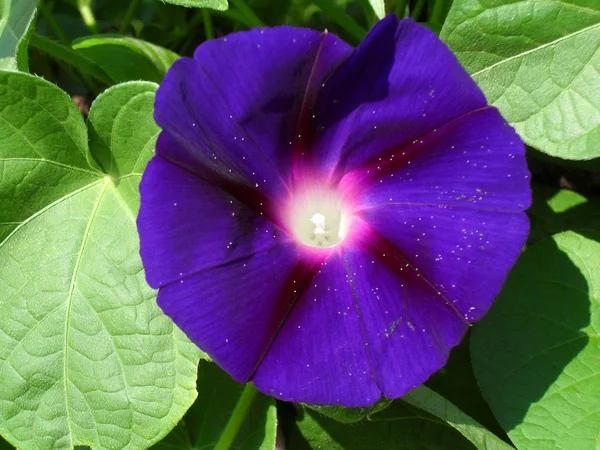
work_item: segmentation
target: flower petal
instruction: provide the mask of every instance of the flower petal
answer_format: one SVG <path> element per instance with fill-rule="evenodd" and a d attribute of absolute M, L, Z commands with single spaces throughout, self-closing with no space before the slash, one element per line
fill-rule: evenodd
<path fill-rule="evenodd" d="M 320 165 L 336 171 L 338 176 L 361 165 L 385 152 L 389 151 L 420 137 L 463 115 L 486 105 L 485 97 L 444 43 L 430 31 L 408 19 L 400 22 L 393 16 L 388 16 L 374 27 L 354 53 L 333 75 L 320 94 L 316 109 L 316 144 L 315 155 Z"/>
<path fill-rule="evenodd" d="M 247 381 L 264 355 L 294 300 L 295 281 L 300 282 L 313 275 L 309 267 L 299 263 L 295 246 L 282 244 L 272 248 L 204 270 L 162 287 L 158 295 L 158 304 L 200 349 L 208 353 L 218 364 L 238 381 Z"/>
<path fill-rule="evenodd" d="M 369 358 L 374 376 L 384 396 L 393 399 L 401 396 L 425 381 L 436 371 L 445 365 L 451 348 L 458 344 L 468 328 L 468 323 L 458 315 L 451 305 L 414 270 L 407 266 L 390 251 L 376 253 L 356 248 L 345 249 L 344 256 L 350 275 L 360 317 L 368 345 Z"/>
<path fill-rule="evenodd" d="M 448 209 L 431 206 L 390 205 L 386 207 L 366 211 L 363 218 L 402 255 L 439 294 L 449 300 L 460 314 L 470 322 L 478 321 L 489 309 L 505 281 L 506 277 L 520 254 L 525 243 L 529 227 L 527 215 L 522 212 L 498 212 L 464 208 Z"/>
<path fill-rule="evenodd" d="M 194 59 L 184 58 L 177 61 L 169 71 L 157 93 L 155 109 L 156 122 L 180 144 L 180 151 L 171 152 L 172 146 L 161 146 L 156 152 L 187 167 L 203 170 L 207 167 L 232 181 L 261 189 L 264 193 L 279 193 L 286 183 L 291 161 L 291 143 L 299 125 L 301 109 L 307 114 L 306 104 L 314 100 L 316 87 L 321 85 L 322 81 L 351 51 L 350 47 L 333 35 L 304 29 L 280 27 L 272 29 L 257 29 L 206 42 L 197 49 Z"/>
<path fill-rule="evenodd" d="M 343 262 L 339 254 L 334 254 L 320 269 L 298 299 L 253 378 L 254 382 L 259 389 L 268 394 L 287 401 L 301 401 L 305 403 L 353 406 L 369 406 L 380 398 L 381 393 L 372 377 L 367 355 L 364 334 L 356 312 L 355 301 Z"/>
<path fill-rule="evenodd" d="M 154 289 L 182 279 L 196 272 L 224 265 L 276 247 L 289 239 L 281 230 L 237 198 L 160 156 L 156 156 L 148 164 L 140 186 L 141 206 L 137 222 L 140 236 L 142 258 L 148 282 Z"/>
<path fill-rule="evenodd" d="M 403 148 L 400 154 L 387 154 L 378 167 L 363 167 L 346 176 L 361 187 L 362 218 L 394 246 L 442 292 L 455 303 L 456 308 L 470 321 L 479 320 L 487 311 L 524 246 L 530 224 L 523 211 L 532 203 L 524 146 L 512 128 L 508 126 L 495 108 L 490 107 L 470 114 L 442 129 L 437 133 Z"/>
<path fill-rule="evenodd" d="M 379 159 L 345 175 L 345 183 L 360 186 L 361 204 L 368 208 L 380 207 L 383 216 L 388 206 L 394 204 L 410 206 L 428 205 L 443 208 L 466 208 L 502 212 L 518 212 L 527 209 L 531 205 L 530 177 L 525 158 L 525 148 L 518 135 L 504 120 L 495 108 L 489 107 L 469 114 L 439 129 L 439 131 L 405 146 L 397 151 L 388 152 Z"/>

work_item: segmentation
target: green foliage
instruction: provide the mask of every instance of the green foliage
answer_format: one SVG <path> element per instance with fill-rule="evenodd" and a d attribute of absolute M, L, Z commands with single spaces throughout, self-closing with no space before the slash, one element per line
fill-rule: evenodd
<path fill-rule="evenodd" d="M 403 397 L 401 400 L 407 403 L 431 414 L 444 421 L 457 430 L 475 446 L 479 450 L 509 450 L 514 448 L 507 444 L 440 395 L 425 386 L 420 386 Z"/>
<path fill-rule="evenodd" d="M 472 340 L 472 356 L 476 375 L 483 393 L 499 421 L 520 450 L 596 450 L 600 426 L 600 361 L 598 344 L 600 324 L 600 246 L 598 233 L 577 234 L 569 231 L 555 236 L 534 246 L 521 257 L 491 312 L 475 328 Z"/>
<path fill-rule="evenodd" d="M 429 450 L 474 450 L 473 446 L 444 421 L 401 401 L 395 401 L 390 407 L 368 419 L 349 425 L 335 421 L 307 408 L 301 410 L 299 420 L 295 423 L 288 423 L 286 429 L 286 438 L 288 450 L 324 449 L 331 450 L 371 450 L 375 449 L 398 450 L 412 450 L 416 449 Z"/>
<path fill-rule="evenodd" d="M 368 0 L 371 5 L 376 15 L 379 19 L 382 19 L 385 15 L 385 1 L 383 0 Z"/>
<path fill-rule="evenodd" d="M 507 439 L 508 438 L 498 423 L 478 388 L 477 381 L 473 372 L 470 354 L 470 334 L 469 332 L 461 344 L 453 349 L 446 365 L 426 382 L 426 386 L 442 396 L 466 414 L 497 435 Z"/>
<path fill-rule="evenodd" d="M 510 450 L 509 437 L 520 450 L 596 450 L 600 425 L 600 349 L 598 345 L 600 286 L 600 205 L 597 176 L 588 177 L 583 193 L 548 185 L 547 163 L 558 176 L 570 166 L 591 170 L 600 162 L 600 3 L 596 0 L 163 0 L 46 0 L 0 0 L 0 436 L 0 449 L 94 448 L 219 449 L 274 450 L 280 413 L 288 449 Z M 207 362 L 209 358 L 192 344 L 156 306 L 156 293 L 146 285 L 140 258 L 135 220 L 139 206 L 138 184 L 159 132 L 151 114 L 157 85 L 179 55 L 189 55 L 203 41 L 257 26 L 291 25 L 331 31 L 354 45 L 386 11 L 412 17 L 442 36 L 487 95 L 528 144 L 540 151 L 529 161 L 535 179 L 528 246 L 491 312 L 452 353 L 448 364 L 423 385 L 396 402 L 383 399 L 370 409 L 284 404 L 235 382 L 215 364 Z"/>
<path fill-rule="evenodd" d="M 3 313 L 0 317 L 0 433 L 20 449 L 70 448 L 75 445 L 87 445 L 97 448 L 145 448 L 163 437 L 178 421 L 195 397 L 194 381 L 199 352 L 156 306 L 155 292 L 146 285 L 139 255 L 135 218 L 139 202 L 137 187 L 141 173 L 150 156 L 158 129 L 150 118 L 156 85 L 142 82 L 121 85 L 104 92 L 93 107 L 88 124 L 92 131 L 92 152 L 88 146 L 88 130 L 78 110 L 61 90 L 38 77 L 0 71 L 0 159 L 3 175 L 0 179 L 0 216 L 2 220 L 0 248 L 0 303 Z M 109 149 L 110 154 L 93 151 L 97 148 Z"/>
<path fill-rule="evenodd" d="M 209 8 L 222 11 L 226 10 L 228 8 L 228 4 L 227 0 L 165 0 L 165 2 L 173 4 L 187 7 L 204 8 Z"/>
<path fill-rule="evenodd" d="M 72 44 L 73 49 L 87 58 L 103 69 L 115 83 L 137 80 L 160 82 L 168 69 L 179 56 L 171 51 L 142 40 L 120 35 L 98 35 L 78 39 Z"/>
<path fill-rule="evenodd" d="M 17 70 L 28 71 L 27 50 L 27 37 L 35 16 L 38 0 L 0 0 L 0 70 Z"/>
<path fill-rule="evenodd" d="M 570 190 L 551 188 L 545 185 L 533 184 L 534 202 L 528 211 L 531 221 L 530 245 L 559 232 L 570 230 L 600 230 L 600 200 L 594 197 L 588 198 L 581 194 Z"/>
<path fill-rule="evenodd" d="M 244 385 L 235 382 L 215 364 L 201 361 L 198 370 L 198 398 L 179 425 L 162 441 L 152 448 L 156 450 L 166 450 L 175 449 L 188 450 L 213 449 L 221 436 L 242 394 Z M 254 399 L 231 448 L 242 450 L 274 450 L 275 442 L 277 427 L 277 415 L 274 399 L 258 393 Z"/>
<path fill-rule="evenodd" d="M 349 408 L 338 406 L 314 405 L 303 405 L 314 410 L 330 418 L 343 423 L 352 423 L 357 422 L 365 418 L 370 418 L 372 414 L 374 414 L 383 410 L 391 404 L 392 401 L 383 397 L 372 406 L 367 408 L 362 408 L 358 407 L 354 408 Z"/>
<path fill-rule="evenodd" d="M 488 101 L 497 107 L 528 144 L 548 154 L 566 159 L 590 159 L 600 156 L 600 78 L 598 70 L 600 63 L 600 3 L 595 0 L 456 0 L 445 23 L 441 35 L 486 94 Z"/>

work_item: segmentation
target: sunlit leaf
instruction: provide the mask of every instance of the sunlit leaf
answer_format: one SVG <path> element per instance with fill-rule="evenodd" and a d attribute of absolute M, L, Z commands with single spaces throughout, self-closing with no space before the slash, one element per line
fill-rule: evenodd
<path fill-rule="evenodd" d="M 88 130 L 78 110 L 64 91 L 39 78 L 20 73 L 0 72 L 0 218 L 2 222 L 0 246 L 0 411 L 0 434 L 20 449 L 69 449 L 79 444 L 97 448 L 145 448 L 162 438 L 178 421 L 195 398 L 195 375 L 199 352 L 157 307 L 154 291 L 147 286 L 139 256 L 135 221 L 139 200 L 136 186 L 152 150 L 158 129 L 151 119 L 156 84 L 140 82 L 117 86 L 103 93 L 92 107 L 89 120 L 95 149 L 100 147 L 99 139 L 109 147 L 112 165 L 107 167 L 107 154 L 88 150 Z"/>
<path fill-rule="evenodd" d="M 27 36 L 29 32 L 35 16 L 38 0 L 0 0 L 0 70 L 19 70 L 28 71 L 27 50 Z"/>
<path fill-rule="evenodd" d="M 209 8 L 222 11 L 228 9 L 228 4 L 227 0 L 163 0 L 167 3 L 188 7 L 203 8 Z"/>
<path fill-rule="evenodd" d="M 600 3 L 595 0 L 456 0 L 446 20 L 441 36 L 449 45 L 485 93 L 489 102 L 497 106 L 526 142 L 545 153 L 567 159 L 589 159 L 600 156 L 600 74 Z"/>

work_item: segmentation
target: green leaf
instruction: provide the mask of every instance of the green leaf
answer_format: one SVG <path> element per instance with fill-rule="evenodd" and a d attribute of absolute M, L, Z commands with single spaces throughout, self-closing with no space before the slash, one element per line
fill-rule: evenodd
<path fill-rule="evenodd" d="M 352 423 L 357 422 L 365 418 L 370 418 L 372 414 L 374 414 L 383 410 L 391 404 L 392 401 L 383 397 L 372 406 L 367 408 L 361 407 L 349 408 L 338 406 L 316 405 L 311 405 L 305 404 L 305 406 L 314 410 L 328 417 L 340 422 L 347 423 Z"/>
<path fill-rule="evenodd" d="M 589 159 L 600 156 L 600 75 L 600 3 L 596 0 L 455 0 L 445 23 L 441 35 L 485 93 L 489 102 L 497 106 L 505 117 L 517 130 L 525 142 L 548 154 L 566 159 Z"/>
<path fill-rule="evenodd" d="M 230 376 L 213 363 L 201 361 L 198 368 L 198 398 L 178 426 L 162 441 L 153 447 L 154 450 L 188 450 L 213 449 L 218 441 L 244 389 L 244 385 L 234 382 Z M 242 425 L 231 448 L 242 450 L 274 450 L 277 427 L 277 413 L 274 399 L 259 393 L 254 399 Z"/>
<path fill-rule="evenodd" d="M 472 367 L 470 353 L 470 342 L 471 334 L 470 331 L 460 344 L 451 351 L 447 364 L 426 382 L 426 386 L 439 394 L 458 408 L 495 434 L 508 440 L 508 437 L 498 423 L 479 389 Z"/>
<path fill-rule="evenodd" d="M 148 42 L 130 37 L 117 35 L 97 35 L 76 40 L 73 44 L 73 49 L 98 65 L 117 83 L 126 81 L 143 80 L 161 82 L 166 72 L 173 63 L 179 57 L 176 53 Z"/>
<path fill-rule="evenodd" d="M 532 186 L 534 192 L 532 205 L 527 212 L 531 220 L 531 232 L 529 240 L 529 244 L 545 239 L 556 233 L 569 230 L 600 230 L 600 200 L 594 197 L 588 198 L 581 194 L 567 189 L 559 189 L 535 183 Z"/>
<path fill-rule="evenodd" d="M 371 450 L 376 449 L 401 450 L 471 450 L 475 448 L 455 430 L 443 421 L 427 413 L 400 401 L 394 401 L 392 405 L 369 420 L 364 420 L 351 425 L 341 423 L 323 416 L 307 408 L 302 410 L 300 419 L 294 424 L 286 424 L 286 440 L 288 450 L 323 449 L 332 450 Z"/>
<path fill-rule="evenodd" d="M 167 3 L 188 7 L 203 8 L 209 8 L 221 11 L 228 10 L 228 4 L 227 0 L 163 0 Z"/>
<path fill-rule="evenodd" d="M 514 448 L 502 440 L 434 391 L 424 386 L 421 386 L 402 397 L 402 401 L 421 409 L 441 419 L 457 430 L 465 437 L 479 450 L 510 450 Z"/>
<path fill-rule="evenodd" d="M 0 246 L 0 402 L 0 434 L 20 449 L 67 449 L 84 444 L 93 448 L 145 448 L 162 438 L 179 420 L 196 396 L 194 383 L 199 352 L 156 306 L 155 292 L 146 285 L 140 258 L 135 220 L 139 201 L 137 191 L 141 172 L 150 155 L 158 129 L 151 119 L 156 84 L 139 82 L 117 86 L 104 92 L 92 106 L 89 120 L 95 149 L 105 142 L 114 158 L 111 173 L 104 173 L 95 159 L 104 166 L 106 155 L 90 153 L 86 124 L 68 95 L 50 83 L 30 75 L 0 71 L 0 217 L 3 225 Z"/>
<path fill-rule="evenodd" d="M 28 71 L 27 50 L 27 36 L 35 16 L 38 0 L 0 0 L 0 70 L 21 70 Z"/>
<path fill-rule="evenodd" d="M 483 393 L 499 421 L 517 447 L 524 450 L 597 450 L 600 425 L 600 335 L 600 244 L 597 240 L 600 234 L 565 232 L 532 247 L 524 253 L 509 276 L 508 281 L 489 314 L 475 326 L 472 338 L 472 357 L 476 376 Z"/>
<path fill-rule="evenodd" d="M 383 0 L 368 0 L 371 5 L 377 17 L 377 18 L 381 19 L 386 16 L 385 15 L 385 1 Z"/>

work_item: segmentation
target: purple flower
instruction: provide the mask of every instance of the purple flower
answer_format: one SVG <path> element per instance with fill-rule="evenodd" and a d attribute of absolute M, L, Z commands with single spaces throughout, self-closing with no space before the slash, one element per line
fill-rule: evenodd
<path fill-rule="evenodd" d="M 142 256 L 149 285 L 159 289 L 158 304 L 190 338 L 238 381 L 252 380 L 260 390 L 283 400 L 352 406 L 369 406 L 382 396 L 395 399 L 420 384 L 446 363 L 450 349 L 459 343 L 471 323 L 485 315 L 520 252 L 528 232 L 529 181 L 522 142 L 478 88 L 444 44 L 433 33 L 411 21 L 389 17 L 378 23 L 356 50 L 331 34 L 289 27 L 253 30 L 206 42 L 197 49 L 194 58 L 180 58 L 169 71 L 157 94 L 155 118 L 163 130 L 141 184 L 141 209 L 138 220 Z"/>

